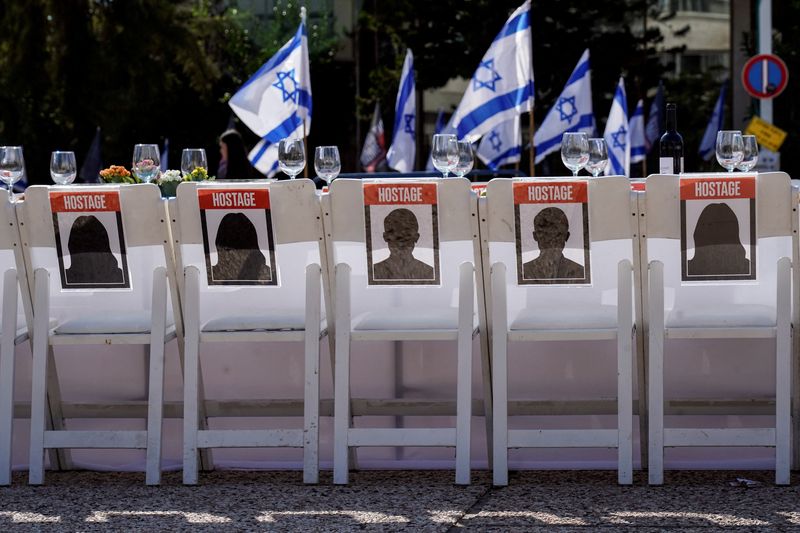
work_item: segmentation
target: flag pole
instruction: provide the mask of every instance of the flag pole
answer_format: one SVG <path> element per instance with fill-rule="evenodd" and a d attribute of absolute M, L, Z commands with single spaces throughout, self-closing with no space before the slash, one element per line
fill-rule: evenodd
<path fill-rule="evenodd" d="M 531 177 L 535 176 L 534 167 L 535 156 L 534 137 L 534 116 L 532 108 L 529 113 L 529 143 L 530 141 L 529 149 L 530 161 L 529 168 Z"/>
<path fill-rule="evenodd" d="M 304 167 L 304 178 L 309 178 L 308 152 L 306 138 L 306 128 L 305 119 L 302 120 L 304 158 L 307 164 Z M 305 27 L 306 19 L 306 7 L 301 5 L 300 12 L 301 22 Z"/>

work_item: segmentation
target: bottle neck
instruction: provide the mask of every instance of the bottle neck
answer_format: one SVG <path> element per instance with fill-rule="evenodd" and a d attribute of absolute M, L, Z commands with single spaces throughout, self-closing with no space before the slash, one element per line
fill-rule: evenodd
<path fill-rule="evenodd" d="M 673 106 L 667 109 L 666 116 L 666 130 L 669 132 L 676 132 L 677 129 L 676 110 Z"/>

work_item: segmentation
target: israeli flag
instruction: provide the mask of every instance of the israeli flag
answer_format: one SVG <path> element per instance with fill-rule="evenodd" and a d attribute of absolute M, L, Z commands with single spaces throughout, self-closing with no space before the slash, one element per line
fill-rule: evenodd
<path fill-rule="evenodd" d="M 621 77 L 613 99 L 604 133 L 609 159 L 609 164 L 606 168 L 605 175 L 622 175 L 629 176 L 630 154 L 631 149 L 624 79 Z"/>
<path fill-rule="evenodd" d="M 716 140 L 717 132 L 723 128 L 724 112 L 724 103 L 726 98 L 727 88 L 727 79 L 722 84 L 720 91 L 715 107 L 700 144 L 699 151 L 700 156 L 705 160 L 709 160 L 715 155 L 716 145 Z"/>
<path fill-rule="evenodd" d="M 646 145 L 648 154 L 660 139 L 663 130 L 664 96 L 664 88 L 663 81 L 659 81 L 657 92 L 651 104 L 645 130 Z"/>
<path fill-rule="evenodd" d="M 518 115 L 512 119 L 502 123 L 494 128 L 487 134 L 482 137 L 477 152 L 478 156 L 488 168 L 495 170 L 504 165 L 516 163 L 520 161 L 522 148 L 521 133 L 520 116 Z"/>
<path fill-rule="evenodd" d="M 451 121 L 457 131 L 458 138 L 473 141 L 487 133 L 494 127 L 518 114 L 532 110 L 534 95 L 530 19 L 530 0 L 526 0 L 510 17 L 485 54 L 469 83 L 468 87 Z"/>
<path fill-rule="evenodd" d="M 393 139 L 387 155 L 387 162 L 389 167 L 400 172 L 408 172 L 413 171 L 415 163 L 416 133 L 416 110 L 415 83 L 413 67 L 413 52 L 408 48 L 405 58 L 397 96 L 395 114 Z"/>
<path fill-rule="evenodd" d="M 549 154 L 560 149 L 563 132 L 585 132 L 590 136 L 594 135 L 595 127 L 593 111 L 591 85 L 591 74 L 588 48 L 582 55 L 561 93 L 534 136 L 535 154 L 535 163 L 539 163 Z"/>
<path fill-rule="evenodd" d="M 630 164 L 642 162 L 646 157 L 647 149 L 646 150 L 645 127 L 643 108 L 644 106 L 642 98 L 637 103 L 635 110 L 629 121 L 630 137 Z"/>
<path fill-rule="evenodd" d="M 262 173 L 271 178 L 278 170 L 278 142 L 284 138 L 299 138 L 310 133 L 312 106 L 305 13 L 305 8 L 301 8 L 301 22 L 295 35 L 238 90 L 228 102 L 235 114 L 262 140 L 249 153 L 250 162 Z"/>

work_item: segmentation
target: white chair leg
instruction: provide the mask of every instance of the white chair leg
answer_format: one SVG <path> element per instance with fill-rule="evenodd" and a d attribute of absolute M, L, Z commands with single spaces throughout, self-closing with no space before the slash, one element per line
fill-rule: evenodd
<path fill-rule="evenodd" d="M 44 436 L 47 413 L 47 393 L 46 389 L 48 364 L 49 322 L 49 273 L 44 269 L 37 269 L 34 278 L 34 318 L 32 352 L 33 350 L 31 411 L 30 426 L 29 484 L 38 485 L 44 483 Z"/>
<path fill-rule="evenodd" d="M 185 324 L 184 397 L 183 430 L 183 483 L 187 485 L 193 485 L 198 483 L 198 446 L 199 414 L 198 408 L 199 342 L 199 270 L 195 267 L 187 267 L 185 271 L 185 304 L 183 308 Z"/>
<path fill-rule="evenodd" d="M 791 451 L 791 385 L 792 375 L 791 352 L 791 297 L 791 261 L 785 257 L 778 260 L 777 291 L 776 365 L 776 414 L 775 423 L 776 445 L 776 485 L 788 485 L 790 481 Z"/>
<path fill-rule="evenodd" d="M 648 351 L 649 359 L 648 377 L 649 443 L 649 449 L 648 480 L 650 485 L 663 485 L 664 437 L 664 375 L 663 370 L 664 348 L 664 300 L 663 277 L 663 263 L 654 260 L 649 267 L 649 347 Z"/>
<path fill-rule="evenodd" d="M 320 297 L 321 269 L 319 265 L 314 264 L 308 266 L 306 270 L 306 320 L 304 346 L 305 357 L 304 362 L 305 375 L 304 398 L 304 454 L 303 478 L 304 483 L 315 484 L 319 482 L 319 459 L 318 455 L 319 443 L 319 346 L 320 324 Z"/>
<path fill-rule="evenodd" d="M 153 277 L 151 323 L 151 340 L 149 348 L 149 380 L 148 403 L 146 466 L 146 485 L 156 485 L 160 484 L 163 415 L 164 367 L 164 351 L 166 328 L 166 296 L 167 292 L 166 271 L 164 267 L 160 267 L 154 270 Z"/>
<path fill-rule="evenodd" d="M 15 269 L 10 269 L 5 272 L 3 279 L 2 326 L 2 337 L 0 341 L 0 485 L 9 485 L 11 481 L 11 461 L 14 400 L 15 360 L 15 341 L 17 325 L 17 277 Z"/>
<path fill-rule="evenodd" d="M 459 324 L 457 358 L 457 390 L 456 455 L 456 484 L 467 486 L 470 482 L 471 428 L 472 404 L 472 336 L 474 320 L 474 266 L 469 263 L 463 263 L 460 267 L 459 312 Z"/>
<path fill-rule="evenodd" d="M 495 263 L 491 269 L 493 330 L 492 341 L 492 365 L 493 419 L 494 424 L 493 433 L 493 485 L 498 486 L 504 486 L 508 484 L 508 435 L 507 352 L 508 334 L 506 299 L 506 266 L 501 263 Z"/>
<path fill-rule="evenodd" d="M 627 485 L 632 483 L 633 470 L 632 465 L 633 458 L 632 443 L 632 402 L 633 390 L 632 361 L 633 357 L 632 348 L 633 320 L 631 279 L 632 269 L 631 263 L 626 260 L 620 262 L 618 266 L 618 330 L 617 334 L 618 402 L 618 483 Z"/>
<path fill-rule="evenodd" d="M 334 375 L 334 451 L 333 455 L 335 484 L 347 484 L 349 475 L 348 449 L 350 412 L 350 398 L 349 375 L 350 343 L 351 320 L 350 315 L 350 267 L 345 264 L 340 264 L 335 267 L 336 284 L 335 312 L 337 329 L 335 343 L 336 349 Z"/>

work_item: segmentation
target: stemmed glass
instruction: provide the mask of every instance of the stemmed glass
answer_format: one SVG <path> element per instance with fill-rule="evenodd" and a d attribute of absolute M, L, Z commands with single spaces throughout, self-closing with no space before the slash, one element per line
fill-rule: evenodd
<path fill-rule="evenodd" d="M 452 169 L 453 174 L 458 177 L 463 177 L 472 170 L 474 163 L 474 157 L 472 147 L 472 143 L 466 140 L 462 140 L 457 142 L 458 161 Z"/>
<path fill-rule="evenodd" d="M 341 164 L 339 152 L 337 146 L 318 146 L 315 150 L 315 154 L 314 163 L 316 174 L 321 178 L 329 185 L 339 174 L 341 170 Z"/>
<path fill-rule="evenodd" d="M 597 177 L 606 170 L 608 159 L 607 146 L 604 138 L 588 138 L 589 152 L 589 159 L 585 166 L 586 170 L 590 172 L 593 177 Z"/>
<path fill-rule="evenodd" d="M 743 143 L 743 158 L 737 167 L 740 171 L 747 172 L 753 169 L 757 165 L 759 156 L 759 150 L 756 136 L 752 135 L 742 135 Z"/>
<path fill-rule="evenodd" d="M 158 145 L 154 144 L 136 144 L 134 148 L 132 170 L 134 175 L 143 182 L 149 183 L 159 175 L 160 169 L 160 153 Z"/>
<path fill-rule="evenodd" d="M 279 166 L 282 172 L 293 179 L 302 171 L 305 166 L 305 151 L 303 139 L 282 139 L 279 143 L 278 150 L 279 162 Z"/>
<path fill-rule="evenodd" d="M 716 157 L 720 165 L 731 173 L 742 161 L 744 156 L 742 135 L 740 131 L 728 130 L 722 130 L 717 133 L 716 146 Z"/>
<path fill-rule="evenodd" d="M 22 178 L 24 171 L 24 162 L 22 146 L 0 146 L 0 179 L 7 185 L 8 189 L 9 201 L 13 203 L 15 199 L 13 192 L 13 185 Z"/>
<path fill-rule="evenodd" d="M 184 176 L 191 174 L 197 167 L 208 170 L 207 158 L 205 150 L 201 148 L 197 149 L 187 148 L 188 149 L 183 149 L 181 159 L 181 170 Z"/>
<path fill-rule="evenodd" d="M 76 177 L 77 171 L 76 159 L 74 152 L 68 151 L 53 151 L 51 155 L 50 166 L 50 172 L 53 182 L 60 185 L 67 185 L 72 183 Z"/>
<path fill-rule="evenodd" d="M 433 137 L 432 156 L 433 166 L 442 173 L 443 178 L 447 178 L 449 172 L 455 167 L 458 162 L 458 144 L 455 134 L 435 134 Z"/>
<path fill-rule="evenodd" d="M 563 134 L 561 145 L 561 155 L 563 164 L 573 172 L 573 176 L 577 176 L 579 171 L 589 162 L 589 148 L 588 135 L 583 132 L 567 132 Z"/>

